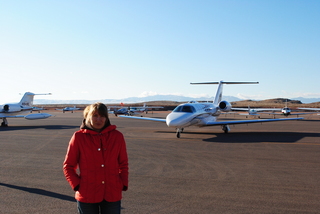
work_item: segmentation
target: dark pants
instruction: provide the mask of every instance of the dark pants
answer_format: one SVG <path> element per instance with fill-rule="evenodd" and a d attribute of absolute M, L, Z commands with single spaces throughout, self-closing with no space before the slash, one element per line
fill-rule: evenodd
<path fill-rule="evenodd" d="M 103 201 L 99 203 L 85 203 L 77 201 L 78 211 L 81 214 L 120 214 L 121 206 L 121 201 L 113 202 L 108 202 L 104 200 L 105 201 Z"/>

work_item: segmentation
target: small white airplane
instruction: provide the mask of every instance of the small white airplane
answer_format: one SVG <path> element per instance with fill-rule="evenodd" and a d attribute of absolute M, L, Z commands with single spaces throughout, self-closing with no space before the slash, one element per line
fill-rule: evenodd
<path fill-rule="evenodd" d="M 258 118 L 260 118 L 260 114 L 257 112 L 271 111 L 275 111 L 279 109 L 269 108 L 250 108 L 250 106 L 247 107 L 249 108 L 231 108 L 231 110 L 236 111 L 248 111 L 245 113 L 239 113 L 239 115 L 244 115 L 248 117 L 249 116 L 258 116 Z"/>
<path fill-rule="evenodd" d="M 223 112 L 227 112 L 231 110 L 232 107 L 230 103 L 222 100 L 223 84 L 258 84 L 258 82 L 229 82 L 222 81 L 218 82 L 214 82 L 192 83 L 190 84 L 218 84 L 218 87 L 215 98 L 213 102 L 200 103 L 195 101 L 178 105 L 171 113 L 167 115 L 166 119 L 162 119 L 142 117 L 135 117 L 119 116 L 128 118 L 135 119 L 147 120 L 166 123 L 168 127 L 174 128 L 177 130 L 176 134 L 177 138 L 180 138 L 180 135 L 184 128 L 191 126 L 196 126 L 200 127 L 209 126 L 221 126 L 223 131 L 227 134 L 230 130 L 229 125 L 238 124 L 256 123 L 269 122 L 284 121 L 293 120 L 300 120 L 304 118 L 300 118 L 262 119 L 249 120 L 227 121 L 217 121 L 218 116 Z"/>
<path fill-rule="evenodd" d="M 149 110 L 161 108 L 164 108 L 161 106 L 150 106 L 150 107 L 146 105 L 146 103 L 144 103 L 144 105 L 141 107 L 129 107 L 128 110 L 128 115 L 133 116 L 131 115 L 141 114 L 145 112 L 147 114 Z"/>
<path fill-rule="evenodd" d="M 146 102 L 142 107 L 124 107 L 124 105 L 122 102 L 121 105 L 122 108 L 117 110 L 114 110 L 114 113 L 117 117 L 117 115 L 122 114 L 127 116 L 131 116 L 141 114 L 145 112 L 147 114 L 149 109 L 164 108 L 161 106 L 149 106 L 151 107 L 146 106 Z M 117 108 L 117 106 L 113 106 L 113 108 Z"/>
<path fill-rule="evenodd" d="M 320 108 L 297 108 L 301 110 L 314 111 L 320 111 Z M 318 114 L 316 115 L 320 115 L 320 113 Z"/>
<path fill-rule="evenodd" d="M 51 114 L 43 113 L 39 113 L 24 115 L 20 115 L 23 113 L 27 111 L 31 111 L 32 110 L 33 100 L 35 95 L 51 95 L 51 93 L 43 94 L 35 94 L 30 92 L 26 92 L 22 98 L 19 103 L 8 103 L 0 106 L 0 117 L 3 121 L 1 124 L 2 127 L 7 127 L 8 123 L 7 118 L 24 118 L 30 120 L 40 119 L 44 119 L 52 116 Z"/>
<path fill-rule="evenodd" d="M 55 110 L 63 111 L 64 114 L 66 111 L 71 111 L 71 113 L 72 113 L 77 110 L 80 110 L 80 108 L 78 108 L 75 106 L 73 107 L 66 107 L 62 109 L 57 109 Z"/>
<path fill-rule="evenodd" d="M 300 115 L 313 114 L 313 113 L 297 112 L 294 113 L 287 105 L 287 100 L 286 102 L 286 106 L 284 108 L 280 109 L 275 108 L 273 112 L 262 112 L 260 113 L 265 114 L 274 115 L 274 119 L 275 117 L 275 115 L 281 115 L 288 117 L 288 116 L 295 115 L 298 117 Z M 274 112 L 275 111 L 282 111 L 280 112 Z"/>
<path fill-rule="evenodd" d="M 32 113 L 34 111 L 38 111 L 39 114 L 41 112 L 39 111 L 45 110 L 44 107 L 34 107 L 36 106 L 32 107 L 31 112 Z"/>

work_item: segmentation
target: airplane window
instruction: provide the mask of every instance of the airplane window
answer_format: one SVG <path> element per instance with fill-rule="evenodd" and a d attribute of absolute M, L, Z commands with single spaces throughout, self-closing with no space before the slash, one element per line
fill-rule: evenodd
<path fill-rule="evenodd" d="M 191 112 L 192 113 L 193 112 L 191 106 L 183 106 L 183 107 L 182 111 L 185 112 Z"/>
<path fill-rule="evenodd" d="M 172 111 L 175 112 L 181 112 L 181 110 L 182 106 L 178 106 Z"/>
<path fill-rule="evenodd" d="M 193 106 L 183 105 L 185 106 L 179 106 L 177 107 L 172 111 L 177 112 L 187 112 L 191 113 L 195 112 L 195 110 Z"/>

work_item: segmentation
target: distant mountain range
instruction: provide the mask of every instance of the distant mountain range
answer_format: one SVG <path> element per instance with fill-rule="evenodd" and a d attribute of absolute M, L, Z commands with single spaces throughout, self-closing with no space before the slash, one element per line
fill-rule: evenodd
<path fill-rule="evenodd" d="M 137 103 L 153 101 L 167 101 L 186 102 L 194 100 L 199 101 L 210 101 L 214 100 L 214 97 L 206 97 L 196 98 L 174 95 L 153 95 L 155 96 L 141 97 L 132 97 L 120 99 L 112 99 L 90 100 L 54 100 L 40 99 L 36 99 L 34 100 L 34 104 L 89 104 L 97 102 L 110 103 Z M 290 100 L 299 100 L 303 103 L 309 103 L 320 102 L 320 98 L 307 98 L 299 97 L 297 98 L 290 98 Z M 233 96 L 223 96 L 223 100 L 225 100 L 229 102 L 237 101 L 241 101 L 242 100 L 238 98 Z"/>

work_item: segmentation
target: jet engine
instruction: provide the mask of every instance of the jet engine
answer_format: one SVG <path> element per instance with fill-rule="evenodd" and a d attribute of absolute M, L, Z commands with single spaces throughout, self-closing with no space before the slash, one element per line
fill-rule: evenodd
<path fill-rule="evenodd" d="M 219 106 L 220 110 L 226 112 L 230 111 L 232 107 L 230 103 L 226 101 L 221 101 L 219 104 Z"/>
<path fill-rule="evenodd" d="M 7 104 L 5 104 L 1 110 L 1 112 L 18 112 L 22 110 L 22 108 L 20 106 L 12 104 L 11 105 Z"/>

